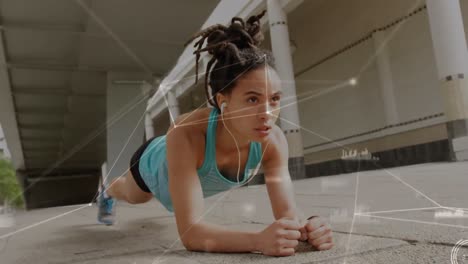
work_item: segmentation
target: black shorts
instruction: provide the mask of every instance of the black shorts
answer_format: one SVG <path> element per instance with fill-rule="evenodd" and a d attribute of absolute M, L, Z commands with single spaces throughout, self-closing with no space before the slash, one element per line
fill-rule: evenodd
<path fill-rule="evenodd" d="M 130 161 L 130 170 L 133 177 L 136 183 L 141 189 L 143 191 L 148 193 L 152 193 L 151 192 L 142 178 L 139 169 L 139 164 L 140 158 L 144 152 L 146 148 L 156 137 L 153 137 L 147 141 L 141 146 L 139 147 L 133 155 Z"/>

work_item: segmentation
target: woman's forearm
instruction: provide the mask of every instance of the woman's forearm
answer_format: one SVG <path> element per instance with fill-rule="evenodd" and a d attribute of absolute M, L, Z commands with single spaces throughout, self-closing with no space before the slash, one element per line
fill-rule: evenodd
<path fill-rule="evenodd" d="M 283 218 L 293 219 L 298 221 L 302 220 L 303 216 L 299 214 L 299 212 L 295 207 L 294 209 L 288 210 L 283 211 L 274 213 L 274 216 L 276 220 Z"/>
<path fill-rule="evenodd" d="M 199 223 L 195 225 L 181 238 L 187 250 L 195 251 L 218 252 L 251 252 L 258 251 L 257 242 L 257 232 L 250 232 L 229 230 L 221 226 L 207 223 Z"/>

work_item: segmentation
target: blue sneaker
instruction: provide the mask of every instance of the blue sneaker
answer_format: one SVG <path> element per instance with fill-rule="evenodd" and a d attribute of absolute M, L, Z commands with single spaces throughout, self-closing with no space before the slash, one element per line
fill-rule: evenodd
<path fill-rule="evenodd" d="M 114 207 L 115 203 L 114 199 L 106 194 L 105 193 L 104 191 L 105 189 L 103 185 L 99 191 L 99 194 L 97 199 L 98 209 L 98 216 L 97 218 L 99 222 L 108 225 L 113 225 L 115 221 L 115 211 Z"/>

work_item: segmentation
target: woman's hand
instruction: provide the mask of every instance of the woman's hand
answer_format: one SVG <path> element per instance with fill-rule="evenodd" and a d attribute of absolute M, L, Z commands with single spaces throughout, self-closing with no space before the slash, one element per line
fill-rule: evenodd
<path fill-rule="evenodd" d="M 316 216 L 308 220 L 307 221 L 304 226 L 300 228 L 301 235 L 300 240 L 302 241 L 306 241 L 317 249 L 320 250 L 329 250 L 334 246 L 332 234 L 332 231 L 329 225 L 323 221 L 320 217 Z"/>
<path fill-rule="evenodd" d="M 286 218 L 282 218 L 277 220 L 265 229 L 258 234 L 257 241 L 257 247 L 264 255 L 273 256 L 287 256 L 294 255 L 295 251 L 295 248 L 298 244 L 298 240 L 301 236 L 300 229 L 302 227 L 298 221 Z"/>

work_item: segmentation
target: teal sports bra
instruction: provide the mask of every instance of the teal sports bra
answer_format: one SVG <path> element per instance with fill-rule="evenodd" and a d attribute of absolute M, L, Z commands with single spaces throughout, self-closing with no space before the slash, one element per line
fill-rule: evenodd
<path fill-rule="evenodd" d="M 204 161 L 202 165 L 197 171 L 203 192 L 205 198 L 244 184 L 257 172 L 261 164 L 262 150 L 261 143 L 252 141 L 250 144 L 248 157 L 244 171 L 239 177 L 240 181 L 233 181 L 223 176 L 218 169 L 216 162 L 216 133 L 218 110 L 214 107 L 209 115 L 206 139 Z M 139 167 L 140 173 L 143 180 L 156 198 L 164 205 L 167 210 L 173 212 L 173 209 L 168 187 L 168 175 L 166 151 L 166 135 L 154 139 L 145 150 L 140 158 Z"/>

